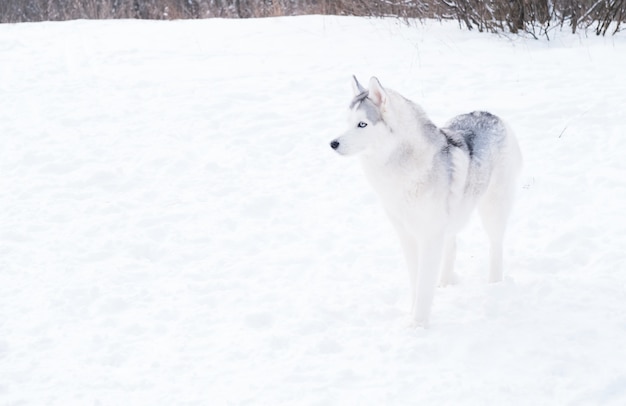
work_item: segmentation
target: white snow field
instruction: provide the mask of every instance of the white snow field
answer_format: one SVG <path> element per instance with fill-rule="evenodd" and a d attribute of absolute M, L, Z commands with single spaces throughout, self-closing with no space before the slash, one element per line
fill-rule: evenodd
<path fill-rule="evenodd" d="M 311 16 L 257 20 L 145 21 L 93 21 L 0 25 L 0 405 L 625 405 L 626 397 L 626 34 L 603 38 L 554 31 L 552 41 L 461 31 L 455 23 L 429 22 L 407 26 L 391 20 Z M 457 286 L 437 289 L 429 330 L 410 328 L 408 277 L 397 240 L 356 159 L 340 157 L 327 144 L 344 129 L 352 73 L 366 83 L 371 74 L 421 105 L 438 125 L 457 114 L 483 108 L 504 117 L 516 131 L 525 155 L 525 168 L 507 238 L 505 282 L 487 285 L 488 244 L 476 219 L 460 236 L 457 269 L 462 281 Z"/>

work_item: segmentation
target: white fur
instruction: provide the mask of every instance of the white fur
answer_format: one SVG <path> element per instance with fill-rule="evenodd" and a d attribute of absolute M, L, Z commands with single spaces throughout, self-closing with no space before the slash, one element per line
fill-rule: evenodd
<path fill-rule="evenodd" d="M 443 286 L 457 282 L 454 270 L 456 233 L 464 226 L 473 210 L 477 207 L 491 244 L 489 282 L 499 282 L 502 278 L 502 243 L 507 220 L 513 200 L 516 180 L 521 168 L 521 155 L 514 133 L 492 114 L 485 117 L 497 119 L 495 130 L 499 142 L 487 143 L 481 151 L 481 160 L 473 161 L 467 149 L 450 145 L 445 134 L 434 126 L 419 107 L 392 90 L 384 89 L 376 78 L 371 78 L 369 88 L 368 99 L 375 104 L 382 119 L 375 123 L 368 119 L 366 112 L 358 104 L 350 110 L 350 128 L 330 145 L 341 155 L 359 155 L 365 175 L 377 193 L 400 239 L 409 272 L 412 297 L 412 320 L 417 325 L 427 326 L 437 281 Z M 353 83 L 355 96 L 365 90 L 355 78 Z M 358 127 L 359 122 L 367 124 L 364 128 Z M 466 115 L 469 120 L 474 116 Z"/>

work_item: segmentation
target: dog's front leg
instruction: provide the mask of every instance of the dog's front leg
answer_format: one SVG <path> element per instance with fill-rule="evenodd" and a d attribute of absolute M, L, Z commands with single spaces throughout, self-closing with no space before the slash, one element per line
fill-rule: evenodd
<path fill-rule="evenodd" d="M 443 287 L 456 284 L 458 281 L 458 277 L 454 271 L 454 264 L 456 256 L 456 235 L 453 234 L 447 237 L 446 238 L 443 251 L 443 262 L 439 281 L 439 285 Z"/>
<path fill-rule="evenodd" d="M 411 309 L 413 313 L 416 307 L 418 264 L 418 247 L 416 238 L 407 230 L 403 223 L 394 218 L 393 216 L 388 213 L 388 216 L 396 231 L 403 251 L 408 272 L 411 290 Z"/>
<path fill-rule="evenodd" d="M 438 279 L 441 262 L 444 243 L 444 233 L 442 232 L 431 233 L 419 239 L 419 247 L 418 254 L 419 258 L 416 291 L 416 302 L 413 314 L 413 320 L 416 326 L 420 326 L 427 327 L 434 296 Z"/>

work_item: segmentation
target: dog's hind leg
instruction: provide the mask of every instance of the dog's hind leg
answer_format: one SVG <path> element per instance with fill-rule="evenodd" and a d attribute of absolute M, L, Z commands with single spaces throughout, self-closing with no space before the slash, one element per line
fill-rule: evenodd
<path fill-rule="evenodd" d="M 499 152 L 499 156 L 495 161 L 489 185 L 478 206 L 478 210 L 484 227 L 490 241 L 490 265 L 489 282 L 497 282 L 503 279 L 503 240 L 508 219 L 513 205 L 517 183 L 517 179 L 522 169 L 522 155 L 518 144 L 511 130 L 507 126 L 506 133 L 507 140 L 503 149 Z"/>
<path fill-rule="evenodd" d="M 443 287 L 456 284 L 458 281 L 458 277 L 454 271 L 454 265 L 456 257 L 456 235 L 447 236 L 445 244 L 442 269 L 439 281 L 439 285 Z"/>
<path fill-rule="evenodd" d="M 479 204 L 478 209 L 482 222 L 490 243 L 490 268 L 488 282 L 493 283 L 501 281 L 503 277 L 503 242 L 508 218 L 512 207 L 514 190 L 513 192 L 510 181 L 504 182 L 496 177 L 492 181 L 486 193 Z"/>

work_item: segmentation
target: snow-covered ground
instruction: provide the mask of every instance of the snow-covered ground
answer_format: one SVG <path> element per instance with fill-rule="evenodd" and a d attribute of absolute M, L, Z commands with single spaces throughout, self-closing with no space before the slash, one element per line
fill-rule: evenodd
<path fill-rule="evenodd" d="M 0 25 L 0 405 L 311 405 L 626 405 L 626 109 L 626 34 L 604 38 L 558 33 L 549 41 L 459 31 L 455 23 L 402 26 L 393 21 L 315 16 L 259 20 L 145 21 L 93 21 Z M 436 123 L 473 109 L 487 109 L 504 117 L 517 132 L 525 157 L 525 168 L 507 242 L 505 283 L 486 285 L 487 243 L 475 220 L 461 236 L 457 266 L 462 283 L 437 291 L 430 330 L 408 329 L 408 278 L 396 238 L 356 161 L 336 156 L 327 143 L 344 129 L 345 109 L 351 97 L 349 78 L 354 72 L 365 82 L 372 75 L 422 105 Z"/>

